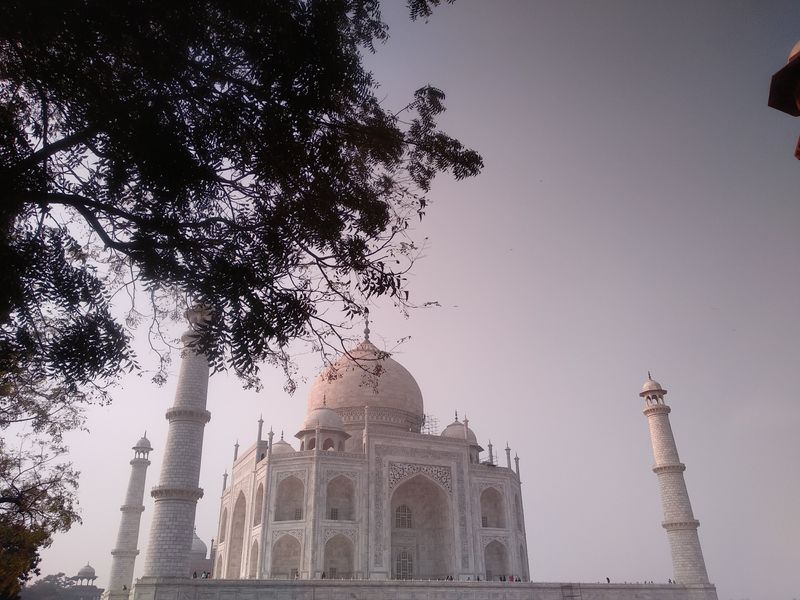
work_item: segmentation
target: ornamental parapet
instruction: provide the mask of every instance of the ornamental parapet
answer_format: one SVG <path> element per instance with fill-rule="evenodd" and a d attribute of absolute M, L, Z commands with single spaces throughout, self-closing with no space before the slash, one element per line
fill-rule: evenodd
<path fill-rule="evenodd" d="M 193 488 L 165 485 L 163 486 L 156 486 L 152 488 L 151 495 L 155 500 L 164 499 L 178 499 L 190 501 L 196 501 L 203 497 L 203 492 L 202 488 Z"/>
<path fill-rule="evenodd" d="M 130 557 L 135 557 L 139 555 L 139 550 L 137 549 L 130 550 L 120 549 L 115 549 L 111 551 L 111 556 Z"/>
<path fill-rule="evenodd" d="M 120 505 L 120 511 L 127 512 L 137 512 L 142 513 L 145 509 L 143 505 Z"/>
<path fill-rule="evenodd" d="M 139 457 L 133 459 L 128 463 L 133 466 L 141 465 L 146 467 L 150 467 L 151 461 L 148 459 Z"/>
<path fill-rule="evenodd" d="M 672 411 L 669 405 L 663 404 L 655 404 L 645 408 L 643 411 L 644 415 L 650 417 L 648 416 L 659 414 L 668 414 Z"/>
<path fill-rule="evenodd" d="M 168 409 L 165 416 L 170 421 L 192 421 L 204 424 L 208 423 L 211 418 L 211 413 L 207 410 L 189 407 L 173 407 Z"/>
<path fill-rule="evenodd" d="M 686 468 L 685 464 L 681 463 L 674 463 L 676 464 L 657 465 L 652 468 L 653 472 L 657 474 L 666 473 L 685 472 Z"/>
<path fill-rule="evenodd" d="M 696 530 L 699 526 L 699 521 L 695 519 L 692 520 L 665 522 L 662 523 L 662 527 L 668 531 L 683 530 Z"/>

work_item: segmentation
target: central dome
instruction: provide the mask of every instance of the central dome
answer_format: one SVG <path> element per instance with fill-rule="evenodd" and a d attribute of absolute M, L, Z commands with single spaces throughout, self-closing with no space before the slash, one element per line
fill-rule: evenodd
<path fill-rule="evenodd" d="M 412 375 L 386 352 L 381 351 L 369 341 L 365 340 L 322 372 L 313 385 L 308 398 L 308 413 L 324 407 L 336 410 L 346 422 L 363 421 L 363 407 L 369 407 L 369 422 L 376 420 L 387 421 L 380 416 L 386 409 L 411 417 L 411 421 L 421 424 L 423 417 L 423 400 L 421 390 Z"/>

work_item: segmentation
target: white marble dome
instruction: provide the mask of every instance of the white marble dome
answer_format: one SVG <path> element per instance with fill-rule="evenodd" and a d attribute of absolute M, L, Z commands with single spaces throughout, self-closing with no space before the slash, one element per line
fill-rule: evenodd
<path fill-rule="evenodd" d="M 450 424 L 441 432 L 441 436 L 460 439 L 465 439 L 465 424 L 457 419 L 454 422 Z M 467 426 L 466 429 L 466 439 L 471 442 L 477 444 L 477 438 L 472 429 Z"/>
<path fill-rule="evenodd" d="M 287 442 L 282 438 L 278 441 L 273 443 L 272 448 L 272 453 L 276 455 L 281 454 L 287 454 L 295 452 L 294 448 Z"/>
<path fill-rule="evenodd" d="M 88 563 L 80 569 L 75 577 L 77 579 L 87 579 L 91 580 L 96 578 L 96 574 L 95 569 Z"/>
<path fill-rule="evenodd" d="M 152 447 L 150 442 L 145 435 L 139 440 L 133 448 L 135 450 L 143 450 L 152 451 Z"/>
<path fill-rule="evenodd" d="M 193 534 L 191 549 L 190 553 L 205 558 L 207 553 L 207 547 L 205 543 L 200 539 L 195 530 Z"/>
<path fill-rule="evenodd" d="M 642 394 L 655 391 L 663 392 L 665 391 L 658 382 L 650 378 L 648 378 L 643 385 L 642 390 Z"/>
<path fill-rule="evenodd" d="M 325 405 L 311 410 L 307 415 L 303 425 L 303 430 L 315 430 L 318 424 L 321 429 L 336 430 L 344 430 L 344 425 L 342 419 L 335 411 Z"/>
<path fill-rule="evenodd" d="M 381 351 L 366 339 L 355 348 L 340 358 L 317 378 L 312 387 L 308 400 L 308 413 L 325 405 L 330 409 L 339 409 L 368 406 L 394 409 L 414 414 L 422 419 L 424 413 L 422 393 L 417 383 L 409 371 L 385 352 Z"/>

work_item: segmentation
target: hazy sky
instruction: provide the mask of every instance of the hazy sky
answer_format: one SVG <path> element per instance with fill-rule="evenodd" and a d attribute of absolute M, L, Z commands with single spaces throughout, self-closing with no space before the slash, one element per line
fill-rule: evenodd
<path fill-rule="evenodd" d="M 717 584 L 720 600 L 788 600 L 800 597 L 798 382 L 800 275 L 800 163 L 792 157 L 800 121 L 766 107 L 769 80 L 800 36 L 800 5 L 796 2 L 460 1 L 437 10 L 428 24 L 407 22 L 401 1 L 384 3 L 392 38 L 369 59 L 390 106 L 403 106 L 415 88 L 431 83 L 447 91 L 446 129 L 482 153 L 487 167 L 479 178 L 457 184 L 443 179 L 433 188 L 434 203 L 414 236 L 431 240 L 410 278 L 414 301 L 439 300 L 441 308 L 418 310 L 407 321 L 389 306 L 374 306 L 373 340 L 391 349 L 399 338 L 411 336 L 394 355 L 419 381 L 427 410 L 446 425 L 455 410 L 467 414 L 480 442 L 511 446 L 520 456 L 532 577 L 540 581 L 666 581 L 672 574 L 647 426 L 638 393 L 648 370 L 670 391 L 671 416 L 711 580 Z M 85 524 L 58 538 L 44 556 L 42 573 L 75 572 L 89 560 L 106 586 L 133 444 L 146 428 L 154 447 L 147 488 L 158 479 L 175 379 L 158 389 L 145 378 L 126 380 L 112 406 L 91 411 L 88 433 L 71 435 L 72 457 L 82 474 L 80 495 Z M 242 392 L 235 380 L 215 376 L 211 385 L 201 481 L 205 496 L 198 505 L 197 531 L 207 543 L 216 533 L 223 470 L 230 469 L 234 441 L 252 444 L 260 412 L 268 425 L 292 437 L 302 423 L 308 388 L 320 365 L 318 356 L 299 357 L 308 380 L 292 398 L 283 394 L 281 374 L 268 372 L 261 394 Z M 136 572 L 141 573 L 153 509 L 147 498 Z"/>

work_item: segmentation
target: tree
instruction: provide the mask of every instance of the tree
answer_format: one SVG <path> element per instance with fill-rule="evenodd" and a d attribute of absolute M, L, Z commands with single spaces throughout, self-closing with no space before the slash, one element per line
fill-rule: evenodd
<path fill-rule="evenodd" d="M 22 445 L 15 449 L 8 448 L 5 440 L 0 438 L 0 541 L 0 598 L 16 598 L 22 584 L 29 580 L 31 574 L 38 574 L 39 550 L 51 543 L 53 534 L 59 531 L 67 531 L 73 523 L 79 520 L 74 494 L 77 484 L 77 474 L 68 463 L 55 461 L 65 452 L 65 448 L 47 440 L 39 439 L 31 441 L 24 439 Z"/>
<path fill-rule="evenodd" d="M 377 97 L 377 81 L 363 66 L 362 53 L 388 37 L 377 0 L 183 1 L 53 2 L 30 0 L 0 5 L 0 381 L 0 429 L 38 415 L 69 414 L 84 403 L 106 399 L 106 387 L 122 371 L 139 367 L 130 345 L 130 328 L 146 319 L 149 338 L 162 357 L 156 379 L 162 379 L 169 356 L 160 324 L 194 302 L 213 307 L 213 317 L 196 342 L 216 370 L 230 368 L 249 385 L 257 385 L 258 365 L 267 362 L 283 367 L 292 388 L 288 343 L 303 338 L 322 348 L 345 335 L 348 320 L 361 313 L 372 297 L 387 296 L 403 307 L 409 301 L 404 277 L 419 249 L 406 234 L 411 221 L 425 214 L 432 178 L 441 171 L 463 180 L 482 169 L 480 156 L 440 130 L 435 119 L 444 111 L 444 93 L 431 85 L 418 89 L 407 103 L 393 109 Z M 411 19 L 428 18 L 440 0 L 408 0 Z M 111 306 L 127 294 L 126 318 L 117 319 Z"/>
<path fill-rule="evenodd" d="M 62 572 L 45 576 L 22 589 L 20 596 L 23 600 L 63 600 L 69 597 L 68 590 L 75 585 L 74 581 Z"/>

